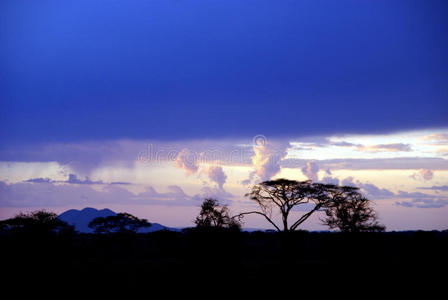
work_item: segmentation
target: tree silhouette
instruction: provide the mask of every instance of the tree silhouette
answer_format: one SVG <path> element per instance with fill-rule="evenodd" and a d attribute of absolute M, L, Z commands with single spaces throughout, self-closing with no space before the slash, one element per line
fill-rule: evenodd
<path fill-rule="evenodd" d="M 240 218 L 236 217 L 231 217 L 228 207 L 225 205 L 221 205 L 218 200 L 210 198 L 206 198 L 201 206 L 201 210 L 195 221 L 196 227 L 199 229 L 210 229 L 212 228 L 217 229 L 217 228 L 221 229 L 225 228 L 230 229 L 240 230 L 241 226 Z"/>
<path fill-rule="evenodd" d="M 73 231 L 73 227 L 65 222 L 59 219 L 57 214 L 43 210 L 39 210 L 29 213 L 20 213 L 14 217 L 6 220 L 0 221 L 0 229 L 3 231 L 21 232 L 32 233 L 45 233 L 67 231 Z"/>
<path fill-rule="evenodd" d="M 370 201 L 358 192 L 355 192 L 350 194 L 347 198 L 342 201 L 335 201 L 325 209 L 326 217 L 320 221 L 324 222 L 322 223 L 332 229 L 338 228 L 342 232 L 370 232 L 374 231 L 377 232 L 385 230 L 385 226 L 381 224 L 377 221 L 377 216 L 371 205 Z"/>
<path fill-rule="evenodd" d="M 278 231 L 294 231 L 316 211 L 321 211 L 330 204 L 336 201 L 341 201 L 357 190 L 357 188 L 351 187 L 342 187 L 329 184 L 313 183 L 310 181 L 299 181 L 284 179 L 277 179 L 263 182 L 254 186 L 249 194 L 245 194 L 258 204 L 260 211 L 253 211 L 241 213 L 237 216 L 242 216 L 250 214 L 257 214 L 262 216 Z M 305 204 L 312 204 L 313 207 L 290 225 L 289 220 L 291 211 Z M 276 224 L 273 218 L 274 213 L 280 214 L 282 222 L 280 226 Z"/>
<path fill-rule="evenodd" d="M 136 233 L 139 229 L 143 228 L 147 228 L 153 225 L 145 219 L 140 219 L 128 213 L 119 213 L 116 215 L 105 217 L 98 217 L 91 221 L 88 226 L 93 229 L 94 229 L 95 233 Z"/>

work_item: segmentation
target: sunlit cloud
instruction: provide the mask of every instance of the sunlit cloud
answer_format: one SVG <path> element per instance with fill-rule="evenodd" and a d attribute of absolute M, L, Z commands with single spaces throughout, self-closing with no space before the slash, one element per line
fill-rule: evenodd
<path fill-rule="evenodd" d="M 281 166 L 281 160 L 285 158 L 287 154 L 287 150 L 290 146 L 289 142 L 277 141 L 269 141 L 265 139 L 256 140 L 253 147 L 254 154 L 251 158 L 255 173 L 261 180 L 267 180 L 271 178 L 277 174 L 280 170 Z"/>
<path fill-rule="evenodd" d="M 174 163 L 177 168 L 180 168 L 185 170 L 187 175 L 190 175 L 196 173 L 199 167 L 198 160 L 198 153 L 190 150 L 186 148 L 185 148 L 180 152 L 179 152 L 176 159 Z"/>
<path fill-rule="evenodd" d="M 421 140 L 429 142 L 433 144 L 444 145 L 448 145 L 448 133 L 435 133 L 433 134 L 427 135 L 421 138 Z"/>

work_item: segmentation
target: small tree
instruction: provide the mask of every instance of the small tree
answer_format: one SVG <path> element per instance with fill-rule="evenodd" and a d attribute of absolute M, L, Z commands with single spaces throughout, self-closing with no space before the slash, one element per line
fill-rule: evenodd
<path fill-rule="evenodd" d="M 385 230 L 385 226 L 381 224 L 377 221 L 377 216 L 374 210 L 371 206 L 371 202 L 359 193 L 355 193 L 343 201 L 336 201 L 325 209 L 326 217 L 320 220 L 331 229 L 337 228 L 342 232 L 379 232 Z"/>
<path fill-rule="evenodd" d="M 130 214 L 126 213 L 118 213 L 117 215 L 105 217 L 100 217 L 96 218 L 90 222 L 88 226 L 93 229 L 94 229 L 95 233 L 136 233 L 139 229 L 143 228 L 147 228 L 153 225 L 145 219 L 140 219 Z"/>
<path fill-rule="evenodd" d="M 342 187 L 330 184 L 314 183 L 310 181 L 299 181 L 284 179 L 277 179 L 263 182 L 254 186 L 251 192 L 245 195 L 258 204 L 260 210 L 241 213 L 239 216 L 251 214 L 257 214 L 262 216 L 278 231 L 294 231 L 315 212 L 324 210 L 330 203 L 346 199 L 351 194 L 356 192 L 357 188 L 351 187 Z M 290 223 L 290 212 L 304 204 L 312 204 L 313 206 L 310 210 L 297 219 Z M 277 225 L 272 217 L 275 212 L 281 216 L 282 225 Z"/>
<path fill-rule="evenodd" d="M 195 221 L 196 227 L 199 229 L 209 229 L 213 228 L 216 229 L 229 229 L 240 230 L 241 226 L 240 217 L 231 217 L 228 207 L 225 205 L 221 205 L 218 200 L 210 198 L 206 198 L 201 206 L 201 210 Z"/>

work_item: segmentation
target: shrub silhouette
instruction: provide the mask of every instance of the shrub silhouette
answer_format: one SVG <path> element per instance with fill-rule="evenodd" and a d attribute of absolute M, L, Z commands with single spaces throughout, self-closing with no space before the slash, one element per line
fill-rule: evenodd
<path fill-rule="evenodd" d="M 65 222 L 59 219 L 58 218 L 57 214 L 43 210 L 40 210 L 29 213 L 20 213 L 14 217 L 6 220 L 0 221 L 0 229 L 3 231 L 13 232 L 32 233 L 40 234 L 41 233 L 59 233 L 63 231 L 74 231 L 73 227 Z"/>
<path fill-rule="evenodd" d="M 128 213 L 118 213 L 117 215 L 105 217 L 100 217 L 96 218 L 90 222 L 88 226 L 93 229 L 94 229 L 95 233 L 136 233 L 139 229 L 143 228 L 147 228 L 153 225 L 145 219 L 140 219 Z"/>
<path fill-rule="evenodd" d="M 206 198 L 201 206 L 201 210 L 199 214 L 195 220 L 196 228 L 201 229 L 227 229 L 240 230 L 241 226 L 240 218 L 236 217 L 231 217 L 228 207 L 225 205 L 220 204 L 218 200 L 210 198 Z"/>
<path fill-rule="evenodd" d="M 334 202 L 325 209 L 326 217 L 320 220 L 325 224 L 331 229 L 337 228 L 342 232 L 373 232 L 385 231 L 385 226 L 380 224 L 377 220 L 377 216 L 371 205 L 370 201 L 359 193 L 352 193 L 346 199 L 342 199 L 339 201 Z"/>

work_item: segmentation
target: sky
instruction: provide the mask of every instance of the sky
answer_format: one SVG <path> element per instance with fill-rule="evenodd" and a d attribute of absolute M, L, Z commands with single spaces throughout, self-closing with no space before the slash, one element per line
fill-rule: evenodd
<path fill-rule="evenodd" d="M 417 1 L 409 0 L 341 1 L 319 0 L 211 0 L 107 0 L 49 1 L 4 0 L 0 3 L 0 219 L 10 217 L 20 211 L 30 211 L 43 208 L 57 212 L 87 206 L 128 212 L 168 226 L 191 226 L 204 197 L 214 197 L 229 205 L 235 214 L 255 207 L 245 196 L 252 185 L 268 179 L 287 178 L 357 186 L 370 199 L 388 230 L 448 229 L 448 4 L 443 0 Z M 245 218 L 245 227 L 270 228 L 263 219 L 252 216 Z M 302 229 L 323 230 L 318 215 L 303 224 Z"/>

